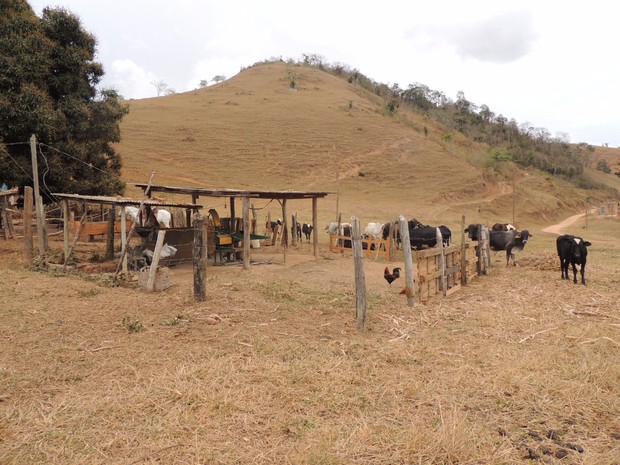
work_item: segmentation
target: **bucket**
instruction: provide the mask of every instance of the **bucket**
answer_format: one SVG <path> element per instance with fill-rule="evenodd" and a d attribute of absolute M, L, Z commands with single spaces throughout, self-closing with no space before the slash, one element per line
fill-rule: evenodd
<path fill-rule="evenodd" d="M 255 240 L 251 240 L 251 248 L 260 248 L 260 240 L 258 239 L 253 239 Z"/>

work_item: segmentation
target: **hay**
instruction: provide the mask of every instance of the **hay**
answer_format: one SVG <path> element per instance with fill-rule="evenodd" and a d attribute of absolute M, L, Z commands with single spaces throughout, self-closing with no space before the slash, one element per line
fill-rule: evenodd
<path fill-rule="evenodd" d="M 366 262 L 369 311 L 367 332 L 356 331 L 352 267 L 348 257 L 320 261 L 321 273 L 304 273 L 318 267 L 314 260 L 269 266 L 240 273 L 237 267 L 210 267 L 207 302 L 193 302 L 191 272 L 183 282 L 181 270 L 174 271 L 178 284 L 151 299 L 138 289 L 102 286 L 85 278 L 34 272 L 19 266 L 20 253 L 0 243 L 5 259 L 0 265 L 1 380 L 0 463 L 102 464 L 107 463 L 225 464 L 242 463 L 425 464 L 532 463 L 615 463 L 620 442 L 619 290 L 603 279 L 618 280 L 619 248 L 604 257 L 592 248 L 588 287 L 559 280 L 559 273 L 528 266 L 524 256 L 520 267 L 497 267 L 447 299 L 438 298 L 410 309 L 396 288 L 389 288 L 382 277 L 384 263 Z M 140 321 L 142 332 L 128 332 L 123 320 Z"/>

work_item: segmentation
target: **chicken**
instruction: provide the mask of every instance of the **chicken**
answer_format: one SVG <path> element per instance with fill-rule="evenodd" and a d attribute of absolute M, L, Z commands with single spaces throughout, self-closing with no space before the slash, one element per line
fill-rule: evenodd
<path fill-rule="evenodd" d="M 391 274 L 389 269 L 386 265 L 386 267 L 384 271 L 384 277 L 386 280 L 390 285 L 391 287 L 392 282 L 400 277 L 400 272 L 401 268 L 397 267 L 393 269 Z"/>

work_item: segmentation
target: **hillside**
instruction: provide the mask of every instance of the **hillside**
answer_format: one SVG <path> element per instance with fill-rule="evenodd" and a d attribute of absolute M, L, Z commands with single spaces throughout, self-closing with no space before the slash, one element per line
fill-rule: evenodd
<path fill-rule="evenodd" d="M 590 190 L 583 191 L 566 182 L 535 171 L 527 171 L 511 165 L 494 172 L 485 168 L 487 148 L 455 134 L 451 137 L 435 122 L 401 108 L 391 115 L 379 97 L 314 67 L 277 62 L 253 66 L 221 84 L 185 93 L 156 98 L 130 101 L 130 112 L 122 124 L 122 142 L 117 146 L 124 159 L 123 175 L 131 191 L 133 182 L 146 182 L 152 170 L 156 170 L 155 183 L 182 186 L 296 190 L 318 190 L 338 193 L 319 203 L 320 221 L 335 218 L 337 201 L 344 218 L 355 215 L 364 221 L 383 221 L 401 214 L 428 222 L 456 222 L 464 214 L 472 221 L 512 220 L 513 189 L 515 185 L 516 223 L 544 224 L 583 208 L 587 197 L 592 203 L 607 198 L 610 194 Z M 303 221 L 309 214 L 309 205 L 296 205 Z M 270 205 L 265 211 L 280 212 L 276 205 Z"/>

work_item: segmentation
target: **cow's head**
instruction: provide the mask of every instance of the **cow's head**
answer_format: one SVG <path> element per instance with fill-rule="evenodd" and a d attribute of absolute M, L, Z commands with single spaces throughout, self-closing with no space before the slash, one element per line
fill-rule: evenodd
<path fill-rule="evenodd" d="M 515 236 L 516 239 L 520 239 L 520 243 L 521 241 L 523 245 L 525 245 L 530 237 L 534 237 L 534 235 L 527 230 L 522 230 L 524 231 L 516 231 Z"/>

